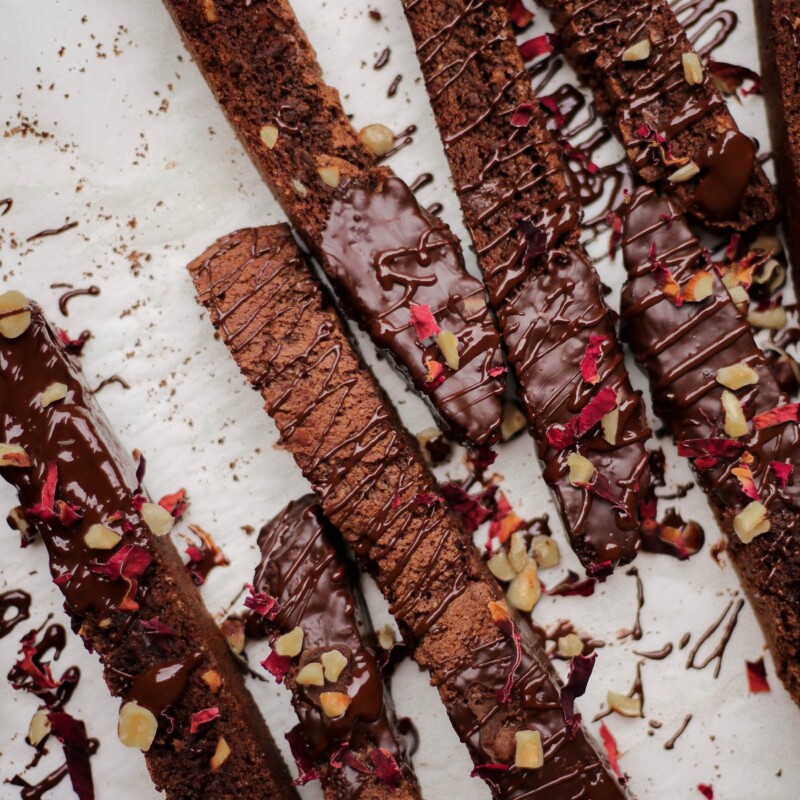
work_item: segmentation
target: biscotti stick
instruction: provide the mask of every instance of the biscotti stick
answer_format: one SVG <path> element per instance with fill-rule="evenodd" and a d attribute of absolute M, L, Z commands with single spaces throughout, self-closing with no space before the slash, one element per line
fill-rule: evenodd
<path fill-rule="evenodd" d="M 64 595 L 66 609 L 87 647 L 100 656 L 109 690 L 122 700 L 118 730 L 122 744 L 143 750 L 153 782 L 171 800 L 244 797 L 265 800 L 297 799 L 288 771 L 231 657 L 225 640 L 207 611 L 168 534 L 174 520 L 169 513 L 146 498 L 135 461 L 124 452 L 86 385 L 76 364 L 37 306 L 15 291 L 0 298 L 0 475 L 17 489 L 21 506 L 10 515 L 25 536 L 38 535 L 46 548 L 54 581 Z"/>
<path fill-rule="evenodd" d="M 405 8 L 455 184 L 499 325 L 544 467 L 544 476 L 555 492 L 571 544 L 588 570 L 606 569 L 634 558 L 639 541 L 637 506 L 650 483 L 645 442 L 650 435 L 640 394 L 631 388 L 617 336 L 594 266 L 579 241 L 581 210 L 559 147 L 547 128 L 512 33 L 505 8 L 500 4 L 437 0 L 405 0 Z M 588 460 L 592 474 L 582 481 L 571 480 L 568 460 L 574 453 Z"/>
<path fill-rule="evenodd" d="M 624 335 L 649 376 L 656 409 L 678 444 L 678 453 L 692 459 L 694 470 L 727 537 L 727 551 L 740 576 L 769 643 L 777 671 L 796 701 L 800 702 L 800 668 L 796 656 L 800 630 L 796 589 L 800 566 L 800 436 L 798 430 L 799 407 L 780 390 L 766 358 L 754 340 L 746 317 L 737 309 L 706 253 L 673 202 L 656 196 L 651 189 L 641 189 L 624 209 L 622 249 L 629 278 L 621 299 Z M 714 285 L 710 296 L 700 302 L 685 301 L 686 294 L 699 275 Z"/>
<path fill-rule="evenodd" d="M 365 567 L 372 571 L 404 634 L 415 643 L 414 659 L 431 674 L 455 729 L 498 798 L 524 798 L 543 791 L 554 800 L 580 795 L 593 800 L 625 797 L 625 792 L 578 723 L 562 707 L 559 688 L 546 656 L 531 627 L 515 620 L 496 581 L 438 494 L 438 488 L 417 447 L 398 420 L 396 413 L 359 357 L 338 315 L 331 309 L 321 285 L 309 273 L 287 226 L 242 230 L 221 239 L 188 266 L 201 301 L 247 380 L 261 393 L 288 450 L 314 488 L 326 517 L 341 533 Z M 518 593 L 539 591 L 532 559 Z"/>
<path fill-rule="evenodd" d="M 773 220 L 778 211 L 774 191 L 757 160 L 754 141 L 739 131 L 725 103 L 666 0 L 540 0 L 553 11 L 552 17 L 564 54 L 581 77 L 595 92 L 595 104 L 614 128 L 639 179 L 673 196 L 680 208 L 710 226 L 745 230 L 756 224 Z"/>
<path fill-rule="evenodd" d="M 466 272 L 460 243 L 444 223 L 420 207 L 409 187 L 387 168 L 378 166 L 377 155 L 393 145 L 393 134 L 382 126 L 372 126 L 359 137 L 344 112 L 337 91 L 326 85 L 312 48 L 286 0 L 246 3 L 239 0 L 165 0 L 189 48 L 233 126 L 276 197 L 337 288 L 342 303 L 381 348 L 388 351 L 453 435 L 478 446 L 498 440 L 502 413 L 503 369 L 497 331 L 486 304 L 482 284 Z"/>

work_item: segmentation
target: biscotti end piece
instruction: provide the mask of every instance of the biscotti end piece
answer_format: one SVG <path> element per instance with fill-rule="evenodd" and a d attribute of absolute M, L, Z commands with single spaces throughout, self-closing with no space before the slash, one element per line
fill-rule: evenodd
<path fill-rule="evenodd" d="M 28 303 L 29 324 L 12 339 L 0 332 L 0 442 L 25 452 L 24 463 L 3 461 L 1 476 L 16 487 L 27 524 L 41 537 L 48 553 L 51 575 L 65 598 L 65 607 L 87 647 L 99 654 L 110 691 L 121 700 L 119 735 L 124 744 L 144 750 L 153 783 L 172 800 L 240 797 L 297 800 L 290 776 L 229 654 L 227 644 L 204 606 L 169 536 L 152 536 L 141 513 L 148 500 L 141 485 L 141 471 L 115 438 L 76 364 L 35 303 Z M 110 549 L 96 547 L 98 538 L 85 536 L 97 524 L 117 532 L 119 541 Z M 220 714 L 192 733 L 192 716 L 214 707 Z M 55 382 L 67 388 L 59 399 L 43 405 L 41 398 Z M 211 671 L 217 677 L 215 693 L 201 676 Z M 228 745 L 224 760 L 219 750 L 222 739 Z M 172 633 L 153 633 L 155 623 Z"/>
<path fill-rule="evenodd" d="M 543 0 L 553 10 L 552 19 L 566 55 L 580 76 L 593 88 L 597 104 L 615 128 L 640 179 L 673 196 L 684 211 L 709 226 L 744 230 L 777 217 L 776 195 L 756 158 L 756 144 L 738 129 L 710 74 L 704 69 L 701 80 L 687 79 L 685 57 L 694 52 L 688 37 L 665 0 L 602 0 L 588 4 L 575 0 Z M 632 58 L 631 53 L 640 44 L 647 43 L 646 54 Z"/>
<path fill-rule="evenodd" d="M 289 504 L 278 516 L 262 528 L 258 540 L 262 560 L 255 571 L 254 589 L 276 599 L 279 611 L 273 616 L 261 618 L 264 631 L 269 634 L 277 676 L 284 674 L 300 722 L 295 735 L 302 738 L 323 785 L 326 800 L 393 797 L 402 800 L 419 800 L 420 794 L 403 737 L 399 732 L 388 688 L 382 679 L 376 637 L 360 590 L 356 566 L 346 558 L 341 537 L 324 518 L 314 495 L 309 495 Z M 341 697 L 341 705 L 346 706 L 342 717 L 331 720 L 328 699 L 333 692 Z M 301 675 L 314 667 L 322 675 L 321 682 L 301 681 Z"/>

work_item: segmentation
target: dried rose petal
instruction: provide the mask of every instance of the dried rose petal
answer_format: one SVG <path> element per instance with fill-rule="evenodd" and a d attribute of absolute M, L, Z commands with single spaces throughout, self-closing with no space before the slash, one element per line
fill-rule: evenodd
<path fill-rule="evenodd" d="M 197 734 L 201 727 L 210 723 L 220 717 L 220 712 L 219 707 L 213 706 L 192 714 L 190 724 L 190 734 Z"/>
<path fill-rule="evenodd" d="M 165 495 L 157 503 L 170 513 L 176 521 L 180 520 L 188 508 L 189 504 L 187 497 L 187 493 L 185 488 L 181 488 L 177 492 Z"/>
<path fill-rule="evenodd" d="M 620 498 L 615 493 L 607 477 L 599 473 L 595 473 L 594 478 L 591 483 L 587 484 L 586 488 L 590 493 L 607 501 L 615 508 L 622 513 L 626 515 L 630 515 L 630 511 Z"/>
<path fill-rule="evenodd" d="M 654 265 L 654 273 L 657 284 L 676 307 L 680 307 L 684 303 L 684 298 L 679 285 L 672 275 L 669 269 L 665 267 L 662 263 L 657 261 Z"/>
<path fill-rule="evenodd" d="M 445 378 L 443 365 L 435 359 L 426 359 L 425 364 L 428 372 L 425 381 L 432 389 L 437 387 L 444 382 Z"/>
<path fill-rule="evenodd" d="M 737 478 L 741 486 L 742 492 L 748 497 L 753 500 L 759 500 L 759 495 L 755 483 L 753 474 L 748 464 L 741 460 L 737 464 L 731 471 L 733 475 Z"/>
<path fill-rule="evenodd" d="M 260 591 L 256 591 L 252 584 L 247 584 L 249 595 L 244 601 L 244 605 L 258 615 L 266 618 L 270 620 L 274 619 L 277 614 L 281 609 L 276 599 L 270 596 L 266 592 Z"/>
<path fill-rule="evenodd" d="M 581 362 L 580 368 L 582 377 L 585 382 L 594 385 L 599 381 L 599 377 L 598 366 L 602 357 L 602 350 L 603 346 L 608 340 L 606 336 L 600 335 L 591 335 Z"/>
<path fill-rule="evenodd" d="M 702 457 L 723 458 L 732 458 L 741 455 L 745 448 L 743 443 L 732 439 L 724 438 L 697 438 L 677 441 L 678 456 L 698 459 Z"/>
<path fill-rule="evenodd" d="M 529 125 L 534 113 L 534 107 L 531 103 L 523 102 L 518 105 L 514 111 L 511 120 L 511 126 L 519 128 L 525 128 Z"/>
<path fill-rule="evenodd" d="M 611 259 L 615 258 L 618 246 L 622 239 L 623 220 L 621 216 L 612 212 L 608 212 L 605 219 L 606 223 L 611 227 L 611 235 L 609 241 L 609 248 L 608 252 Z"/>
<path fill-rule="evenodd" d="M 793 470 L 793 465 L 788 463 L 773 461 L 769 465 L 773 471 L 782 488 L 786 486 Z"/>
<path fill-rule="evenodd" d="M 138 588 L 138 580 L 146 571 L 152 560 L 152 555 L 145 547 L 138 545 L 124 545 L 105 562 L 93 562 L 88 566 L 93 573 L 108 577 L 111 581 L 120 580 L 125 581 L 128 586 L 128 590 L 120 605 L 120 610 L 138 610 L 139 606 L 135 599 Z"/>
<path fill-rule="evenodd" d="M 488 373 L 490 377 L 495 378 L 499 377 L 507 372 L 507 366 L 497 366 L 489 369 Z"/>
<path fill-rule="evenodd" d="M 402 780 L 402 773 L 394 757 L 391 752 L 384 748 L 374 748 L 369 754 L 370 759 L 375 768 L 375 773 L 378 778 L 391 789 L 396 789 Z"/>
<path fill-rule="evenodd" d="M 712 786 L 708 784 L 698 784 L 697 787 L 698 791 L 708 800 L 714 800 L 714 794 Z"/>
<path fill-rule="evenodd" d="M 573 445 L 585 434 L 601 421 L 604 416 L 617 405 L 617 396 L 615 390 L 610 387 L 603 387 L 578 414 L 573 417 L 566 425 L 551 425 L 547 430 L 548 443 L 557 450 L 562 450 Z"/>
<path fill-rule="evenodd" d="M 80 356 L 85 345 L 91 335 L 88 331 L 85 331 L 76 338 L 70 337 L 66 330 L 58 328 L 57 331 L 59 338 L 66 351 L 76 356 Z"/>
<path fill-rule="evenodd" d="M 48 718 L 53 733 L 62 744 L 72 787 L 79 800 L 94 800 L 95 795 L 90 760 L 90 746 L 84 722 L 74 718 L 64 711 L 48 713 Z"/>
<path fill-rule="evenodd" d="M 291 657 L 285 656 L 281 656 L 276 652 L 273 649 L 268 656 L 261 662 L 261 666 L 271 674 L 276 680 L 278 684 L 282 683 L 289 671 L 292 661 Z"/>
<path fill-rule="evenodd" d="M 469 776 L 472 777 L 480 777 L 491 782 L 491 773 L 504 772 L 510 770 L 510 765 L 497 762 L 486 762 L 486 763 L 475 765 Z"/>
<path fill-rule="evenodd" d="M 299 726 L 297 726 L 284 735 L 285 736 L 298 770 L 299 776 L 293 781 L 293 785 L 302 786 L 312 781 L 319 779 L 319 774 L 315 768 L 313 759 Z"/>
<path fill-rule="evenodd" d="M 749 686 L 749 690 L 751 694 L 771 692 L 767 679 L 766 670 L 763 657 L 753 662 L 745 661 Z"/>
<path fill-rule="evenodd" d="M 546 253 L 547 237 L 546 231 L 529 220 L 522 219 L 518 221 L 519 227 L 523 234 L 526 242 L 526 248 L 523 259 L 526 266 L 530 266 L 534 264 L 536 260 Z"/>
<path fill-rule="evenodd" d="M 519 47 L 523 59 L 527 61 L 554 52 L 558 45 L 558 38 L 555 34 L 549 33 L 545 33 L 530 39 L 520 44 Z"/>
<path fill-rule="evenodd" d="M 428 507 L 433 507 L 443 502 L 443 497 L 429 493 L 417 493 L 414 498 L 415 503 Z"/>
<path fill-rule="evenodd" d="M 573 738 L 579 728 L 581 716 L 574 709 L 574 703 L 576 699 L 584 694 L 588 685 L 597 657 L 596 652 L 588 656 L 579 655 L 570 659 L 567 681 L 561 691 L 561 700 L 567 727 L 567 738 Z"/>
<path fill-rule="evenodd" d="M 432 315 L 429 304 L 410 305 L 410 323 L 413 327 L 417 336 L 419 342 L 423 342 L 424 340 L 441 332 L 441 329 Z"/>
<path fill-rule="evenodd" d="M 618 761 L 618 751 L 615 739 L 605 724 L 601 723 L 599 730 L 600 736 L 604 746 L 609 764 L 616 775 L 621 778 L 622 776 Z"/>
<path fill-rule="evenodd" d="M 746 67 L 717 61 L 710 56 L 707 60 L 707 67 L 717 87 L 722 93 L 730 95 L 736 94 L 737 90 L 741 89 L 743 95 L 761 94 L 761 75 Z M 741 88 L 748 79 L 753 84 L 749 89 Z"/>
<path fill-rule="evenodd" d="M 17 660 L 14 670 L 31 679 L 33 685 L 27 686 L 21 681 L 9 677 L 14 689 L 26 688 L 35 694 L 39 691 L 59 688 L 61 684 L 53 678 L 49 664 L 40 664 L 34 659 L 38 654 L 36 643 L 37 630 L 32 630 L 20 640 L 21 648 L 21 658 Z"/>
<path fill-rule="evenodd" d="M 178 634 L 172 628 L 161 621 L 158 617 L 155 616 L 147 620 L 143 619 L 138 620 L 139 625 L 149 633 L 156 635 L 175 636 Z"/>
<path fill-rule="evenodd" d="M 343 769 L 342 757 L 349 747 L 349 740 L 341 743 L 335 752 L 331 756 L 329 760 L 330 765 L 335 769 Z"/>
<path fill-rule="evenodd" d="M 562 128 L 566 124 L 566 120 L 562 113 L 556 97 L 552 95 L 548 96 L 540 96 L 537 98 L 540 105 L 552 118 L 555 124 L 558 128 Z"/>
<path fill-rule="evenodd" d="M 508 0 L 507 7 L 508 13 L 514 27 L 520 30 L 528 27 L 533 22 L 534 14 L 525 7 L 521 0 Z"/>
<path fill-rule="evenodd" d="M 496 485 L 489 486 L 485 491 L 475 495 L 470 495 L 458 484 L 451 482 L 441 485 L 441 491 L 451 509 L 457 513 L 461 518 L 465 528 L 470 533 L 474 533 L 482 523 L 486 521 L 493 513 L 481 501 L 492 502 L 497 489 Z"/>
<path fill-rule="evenodd" d="M 58 479 L 58 470 L 56 461 L 51 461 L 46 463 L 46 474 L 44 483 L 42 487 L 40 502 L 26 511 L 26 515 L 40 520 L 44 522 L 50 522 L 57 521 L 65 527 L 73 527 L 77 521 L 83 517 L 83 510 L 62 500 L 56 500 L 55 496 Z"/>
<path fill-rule="evenodd" d="M 788 422 L 795 422 L 800 421 L 800 403 L 788 403 L 757 415 L 753 419 L 753 423 L 755 430 L 760 430 L 779 425 Z"/>

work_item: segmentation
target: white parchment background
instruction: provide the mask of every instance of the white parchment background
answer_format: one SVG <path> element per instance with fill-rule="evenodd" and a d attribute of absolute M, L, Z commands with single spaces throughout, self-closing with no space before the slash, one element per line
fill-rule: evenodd
<path fill-rule="evenodd" d="M 0 148 L 0 196 L 14 197 L 13 210 L 0 220 L 0 288 L 17 287 L 42 303 L 53 321 L 75 334 L 87 327 L 94 332 L 82 362 L 92 385 L 116 372 L 132 385 L 128 392 L 113 384 L 100 393 L 102 403 L 124 443 L 147 454 L 149 491 L 156 497 L 185 485 L 193 501 L 188 519 L 210 529 L 233 563 L 213 572 L 202 592 L 213 614 L 226 608 L 253 571 L 256 541 L 241 526 L 258 526 L 308 488 L 288 455 L 276 447 L 277 435 L 256 394 L 247 388 L 197 303 L 184 265 L 217 237 L 238 227 L 282 220 L 281 212 L 242 151 L 158 0 L 0 0 Z M 720 800 L 788 800 L 800 797 L 800 713 L 778 683 L 767 658 L 772 693 L 748 696 L 744 660 L 761 656 L 764 640 L 748 607 L 744 608 L 719 675 L 685 670 L 686 650 L 644 665 L 645 715 L 664 724 L 650 736 L 646 720 L 606 719 L 623 754 L 621 761 L 639 798 L 700 798 L 697 783 L 711 783 Z M 437 180 L 419 193 L 424 202 L 443 201 L 446 221 L 464 233 L 399 0 L 294 1 L 330 82 L 339 88 L 357 127 L 379 120 L 397 130 L 417 124 L 416 140 L 391 161 L 407 181 L 428 170 Z M 702 496 L 696 491 L 675 505 L 706 527 L 708 545 L 688 563 L 643 553 L 637 563 L 645 582 L 644 637 L 636 649 L 654 650 L 690 631 L 695 640 L 740 590 L 731 568 L 713 562 L 709 547 L 719 536 Z M 15 659 L 19 637 L 50 614 L 66 624 L 59 593 L 50 582 L 42 546 L 20 550 L 13 532 L 1 531 L 0 589 L 25 587 L 35 595 L 32 620 L 0 642 L 0 780 L 14 776 L 33 756 L 23 737 L 38 702 L 2 680 Z M 535 611 L 538 621 L 569 620 L 606 642 L 581 709 L 589 721 L 601 707 L 607 690 L 628 691 L 637 659 L 616 634 L 633 623 L 636 582 L 620 572 L 589 598 L 544 598 Z M 489 798 L 485 785 L 469 776 L 469 758 L 451 730 L 435 693 L 413 664 L 405 663 L 393 685 L 399 712 L 414 717 L 423 741 L 415 763 L 428 800 Z M 79 663 L 83 677 L 70 708 L 102 742 L 93 766 L 99 800 L 156 797 L 139 752 L 124 749 L 116 739 L 117 702 L 107 695 L 97 661 L 73 639 L 54 671 Z M 569 552 L 527 436 L 502 447 L 497 466 L 516 511 L 527 518 L 547 511 L 562 546 L 562 566 L 544 578 L 552 585 L 576 560 Z M 279 686 L 250 682 L 255 696 L 280 744 L 293 721 L 286 694 Z M 719 57 L 757 68 L 749 2 L 729 0 L 742 23 Z M 430 416 L 383 363 L 376 368 L 413 432 L 431 426 Z M 59 313 L 52 283 L 65 281 L 81 287 L 96 283 L 103 294 L 73 300 L 66 319 Z M 751 98 L 733 110 L 746 132 L 767 142 L 760 98 Z M 26 243 L 26 237 L 72 219 L 80 226 L 58 237 Z M 50 755 L 26 777 L 33 781 L 61 763 L 60 745 L 53 743 Z M 667 443 L 670 483 L 691 479 Z M 671 753 L 662 747 L 690 711 L 694 719 Z M 600 262 L 603 279 L 617 291 L 622 276 L 620 266 Z M 381 72 L 371 68 L 377 55 L 391 45 L 391 59 Z M 396 74 L 404 75 L 396 98 L 387 99 L 386 89 Z M 0 510 L 12 507 L 14 496 L 4 484 L 0 489 Z M 369 591 L 378 623 L 386 618 L 381 600 Z M 19 789 L 0 782 L 0 798 L 18 798 Z M 457 476 L 462 469 L 458 455 L 442 472 Z M 67 780 L 50 797 L 73 797 Z M 369 7 L 382 11 L 381 23 L 367 17 Z M 303 796 L 318 798 L 319 790 L 310 785 Z M 542 13 L 536 29 L 548 29 Z"/>

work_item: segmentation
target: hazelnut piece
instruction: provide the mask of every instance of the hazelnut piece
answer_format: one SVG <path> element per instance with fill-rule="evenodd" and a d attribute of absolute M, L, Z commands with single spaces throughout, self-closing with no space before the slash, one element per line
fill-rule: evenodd
<path fill-rule="evenodd" d="M 25 450 L 21 446 L 5 444 L 0 444 L 0 467 L 13 467 L 26 468 L 31 466 L 31 461 Z"/>
<path fill-rule="evenodd" d="M 522 769 L 538 769 L 542 767 L 544 762 L 544 755 L 541 735 L 539 731 L 524 730 L 515 733 L 515 738 L 516 742 L 515 759 L 515 767 Z"/>
<path fill-rule="evenodd" d="M 298 673 L 296 677 L 296 683 L 300 685 L 309 686 L 324 686 L 324 672 L 322 663 L 318 662 L 310 662 L 303 667 Z"/>
<path fill-rule="evenodd" d="M 498 550 L 488 561 L 487 565 L 491 573 L 499 580 L 507 582 L 513 580 L 517 573 L 511 565 L 507 553 L 503 550 Z"/>
<path fill-rule="evenodd" d="M 30 721 L 27 741 L 34 747 L 38 746 L 51 732 L 51 724 L 48 717 L 48 713 L 47 709 L 38 709 Z"/>
<path fill-rule="evenodd" d="M 502 421 L 501 426 L 501 435 L 503 441 L 508 441 L 525 428 L 527 424 L 527 419 L 519 408 L 516 403 L 508 401 L 504 404 Z"/>
<path fill-rule="evenodd" d="M 280 656 L 293 658 L 297 656 L 302 652 L 304 637 L 304 631 L 298 626 L 292 630 L 276 639 L 273 650 Z"/>
<path fill-rule="evenodd" d="M 520 611 L 530 612 L 539 600 L 541 596 L 541 590 L 536 563 L 533 559 L 529 559 L 524 569 L 514 578 L 509 586 L 506 596 L 509 604 Z"/>
<path fill-rule="evenodd" d="M 618 428 L 619 424 L 619 408 L 615 407 L 604 416 L 601 420 L 601 426 L 604 438 L 610 445 L 615 445 L 617 441 Z"/>
<path fill-rule="evenodd" d="M 381 648 L 388 651 L 395 645 L 395 636 L 394 631 L 390 625 L 387 624 L 380 627 L 377 632 L 377 636 L 378 642 Z"/>
<path fill-rule="evenodd" d="M 702 270 L 695 273 L 686 284 L 683 289 L 684 298 L 689 302 L 700 302 L 711 296 L 713 292 L 714 282 L 713 274 Z"/>
<path fill-rule="evenodd" d="M 224 737 L 220 737 L 218 741 L 214 754 L 210 760 L 210 766 L 213 772 L 214 771 L 218 770 L 227 760 L 231 753 L 231 749 Z"/>
<path fill-rule="evenodd" d="M 336 718 L 345 714 L 352 701 L 347 694 L 339 692 L 322 692 L 320 695 L 320 702 L 324 714 L 330 718 Z"/>
<path fill-rule="evenodd" d="M 729 389 L 733 390 L 737 390 L 745 386 L 758 383 L 759 378 L 757 372 L 749 366 L 743 363 L 737 363 L 730 366 L 718 369 L 716 376 L 717 382 Z"/>
<path fill-rule="evenodd" d="M 570 633 L 563 637 L 559 637 L 557 644 L 558 654 L 564 657 L 571 658 L 582 654 L 584 647 L 583 641 L 575 633 Z"/>
<path fill-rule="evenodd" d="M 99 523 L 90 526 L 88 530 L 84 535 L 84 541 L 87 546 L 92 549 L 105 550 L 111 550 L 121 541 L 122 537 L 119 533 Z"/>
<path fill-rule="evenodd" d="M 693 52 L 684 52 L 681 57 L 685 80 L 691 86 L 703 84 L 704 79 L 704 75 L 701 62 L 697 54 Z"/>
<path fill-rule="evenodd" d="M 741 511 L 734 518 L 734 531 L 741 541 L 746 544 L 751 542 L 757 536 L 766 533 L 770 530 L 770 523 L 767 509 L 763 504 L 758 501 L 752 501 Z"/>
<path fill-rule="evenodd" d="M 511 537 L 508 554 L 508 560 L 510 565 L 516 574 L 520 572 L 527 566 L 528 558 L 527 549 L 523 537 L 518 533 L 513 533 Z"/>
<path fill-rule="evenodd" d="M 348 659 L 337 649 L 333 649 L 322 654 L 321 660 L 324 671 L 325 680 L 332 683 L 337 681 L 348 663 Z"/>
<path fill-rule="evenodd" d="M 560 558 L 560 554 L 557 542 L 550 536 L 541 534 L 533 537 L 531 547 L 532 554 L 539 568 L 549 568 L 558 565 Z"/>
<path fill-rule="evenodd" d="M 608 690 L 607 697 L 607 702 L 610 709 L 626 717 L 642 717 L 642 705 L 641 698 L 637 697 L 632 697 Z"/>
<path fill-rule="evenodd" d="M 452 332 L 445 330 L 441 330 L 435 337 L 436 342 L 449 367 L 454 370 L 458 370 L 460 363 L 460 359 L 458 349 L 458 338 Z"/>
<path fill-rule="evenodd" d="M 650 40 L 646 38 L 641 40 L 630 46 L 623 51 L 622 58 L 622 62 L 636 62 L 645 60 L 650 56 L 651 50 L 651 45 Z"/>
<path fill-rule="evenodd" d="M 362 144 L 376 156 L 383 156 L 393 147 L 395 139 L 393 132 L 387 127 L 381 124 L 371 124 L 361 129 L 358 135 Z"/>
<path fill-rule="evenodd" d="M 68 391 L 68 388 L 65 384 L 57 382 L 53 382 L 44 390 L 40 396 L 40 403 L 43 408 L 45 408 L 58 401 L 62 400 L 66 395 Z"/>
<path fill-rule="evenodd" d="M 222 684 L 222 679 L 219 673 L 215 670 L 208 670 L 201 675 L 201 677 L 213 694 L 217 694 L 221 688 Z"/>
<path fill-rule="evenodd" d="M 244 650 L 245 644 L 245 629 L 244 624 L 241 618 L 233 617 L 228 617 L 220 624 L 220 629 L 228 644 L 232 651 L 237 654 L 241 654 Z"/>
<path fill-rule="evenodd" d="M 279 130 L 276 126 L 267 124 L 262 126 L 260 129 L 259 134 L 261 140 L 270 150 L 274 148 L 277 142 L 279 134 Z"/>
<path fill-rule="evenodd" d="M 305 185 L 300 181 L 296 179 L 292 179 L 291 184 L 297 193 L 304 197 L 306 196 L 308 191 Z"/>
<path fill-rule="evenodd" d="M 9 339 L 17 338 L 27 330 L 31 323 L 31 313 L 28 298 L 19 291 L 12 290 L 0 295 L 0 335 Z"/>
<path fill-rule="evenodd" d="M 591 480 L 595 472 L 595 469 L 591 462 L 583 456 L 577 453 L 571 453 L 567 459 L 567 465 L 569 469 L 569 481 L 573 486 L 582 487 L 587 485 Z"/>
<path fill-rule="evenodd" d="M 203 7 L 206 19 L 209 23 L 214 23 L 218 21 L 218 17 L 216 9 L 213 0 L 203 0 Z"/>
<path fill-rule="evenodd" d="M 143 520 L 152 534 L 156 536 L 162 536 L 168 534 L 174 525 L 174 519 L 170 513 L 160 505 L 155 503 L 147 502 L 142 505 L 140 513 Z"/>
<path fill-rule="evenodd" d="M 671 183 L 676 184 L 687 182 L 699 174 L 700 170 L 699 166 L 691 160 L 689 162 L 680 167 L 671 174 L 668 179 Z"/>
<path fill-rule="evenodd" d="M 139 705 L 134 701 L 124 703 L 120 711 L 118 725 L 118 736 L 121 743 L 126 747 L 137 748 L 144 752 L 149 750 L 155 738 L 158 726 L 157 719 L 150 710 Z"/>
<path fill-rule="evenodd" d="M 724 412 L 724 430 L 727 435 L 734 438 L 738 438 L 744 436 L 748 433 L 748 424 L 741 404 L 737 396 L 728 390 L 724 390 L 721 397 L 721 401 Z"/>
<path fill-rule="evenodd" d="M 764 310 L 752 309 L 748 312 L 748 322 L 753 326 L 760 329 L 780 330 L 787 326 L 787 319 L 785 309 L 781 306 L 774 306 Z"/>
<path fill-rule="evenodd" d="M 336 166 L 325 166 L 318 168 L 318 173 L 322 181 L 328 186 L 334 188 L 338 187 L 340 180 L 340 169 Z"/>

